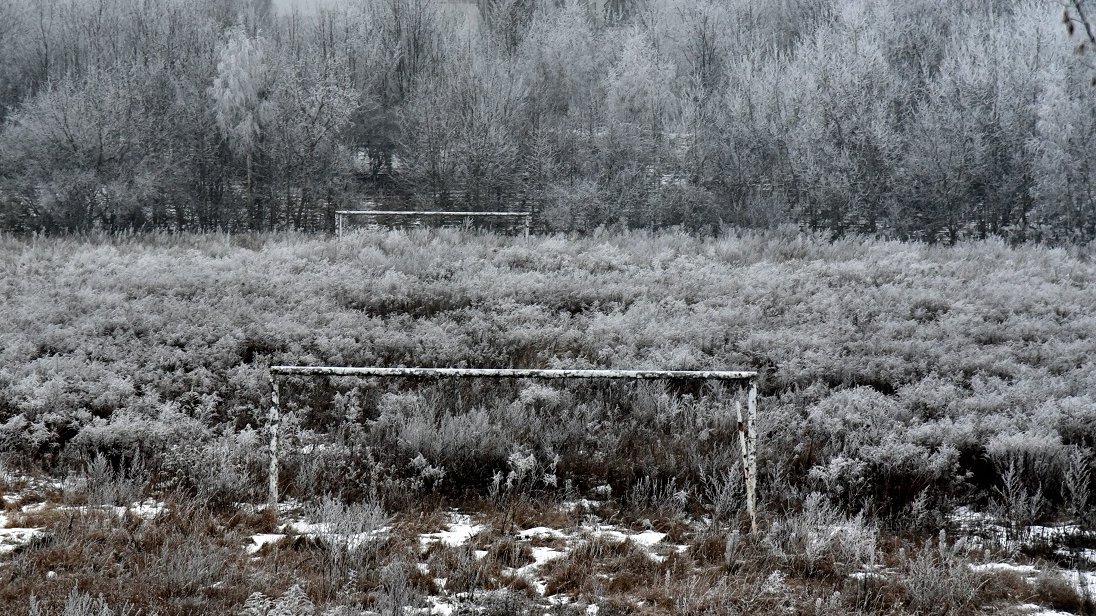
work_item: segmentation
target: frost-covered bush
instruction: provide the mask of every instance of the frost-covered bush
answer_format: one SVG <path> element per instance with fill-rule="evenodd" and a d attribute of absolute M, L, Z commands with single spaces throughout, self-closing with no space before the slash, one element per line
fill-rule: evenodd
<path fill-rule="evenodd" d="M 132 465 L 122 469 L 113 469 L 104 455 L 98 455 L 85 466 L 86 477 L 84 483 L 87 504 L 91 506 L 110 505 L 127 507 L 141 500 L 149 478 L 140 464 Z"/>
<path fill-rule="evenodd" d="M 899 583 L 905 592 L 909 607 L 918 613 L 933 614 L 955 614 L 976 613 L 976 600 L 982 587 L 977 574 L 972 570 L 968 552 L 969 547 L 963 539 L 949 544 L 943 530 L 935 540 L 930 540 L 914 551 L 903 549 L 899 556 L 902 575 Z"/>
<path fill-rule="evenodd" d="M 877 529 L 860 514 L 852 517 L 845 515 L 821 493 L 813 492 L 804 500 L 801 511 L 793 512 L 773 522 L 766 534 L 766 542 L 772 553 L 789 567 L 804 575 L 841 575 L 862 570 L 864 566 L 875 562 L 877 547 Z"/>
<path fill-rule="evenodd" d="M 314 604 L 300 586 L 295 584 L 288 589 L 280 598 L 270 598 L 259 592 L 250 594 L 238 616 L 311 616 L 317 612 Z"/>
<path fill-rule="evenodd" d="M 221 507 L 240 502 L 252 502 L 261 501 L 265 491 L 268 462 L 265 438 L 255 429 L 247 428 L 237 433 L 228 432 L 202 442 L 190 443 L 180 443 L 164 456 L 162 464 L 162 473 L 169 487 L 189 492 L 202 502 L 214 507 Z"/>
<path fill-rule="evenodd" d="M 1096 269 L 1081 253 L 981 241 L 945 248 L 852 238 L 833 242 L 789 229 L 765 234 L 732 231 L 707 240 L 682 233 L 602 232 L 580 237 L 549 235 L 520 238 L 457 231 L 363 232 L 335 241 L 297 236 L 174 236 L 31 239 L 0 238 L 0 332 L 0 452 L 9 462 L 61 471 L 103 454 L 116 466 L 137 454 L 159 484 L 199 489 L 224 502 L 264 498 L 268 364 L 290 364 L 754 369 L 761 372 L 762 499 L 777 508 L 809 491 L 824 491 L 845 507 L 897 514 L 926 492 L 934 508 L 954 499 L 983 504 L 996 497 L 1004 467 L 994 461 L 1012 456 L 1030 457 L 1026 480 L 1042 483 L 1047 515 L 1063 514 L 1062 452 L 1073 445 L 1089 453 L 1096 440 L 1089 392 L 1096 389 L 1091 363 Z M 661 484 L 674 477 L 699 512 L 702 479 L 735 466 L 735 427 L 725 393 L 656 385 L 577 383 L 427 383 L 286 378 L 282 391 L 286 443 L 282 484 L 289 495 L 378 491 L 414 502 L 419 492 L 484 492 L 515 450 L 544 462 L 558 455 L 557 476 L 581 489 L 607 484 L 624 496 L 645 477 Z"/>
<path fill-rule="evenodd" d="M 114 464 L 120 466 L 154 463 L 160 460 L 171 450 L 183 444 L 194 444 L 204 442 L 208 437 L 208 427 L 200 419 L 181 412 L 176 403 L 153 404 L 136 404 L 118 409 L 109 419 L 97 418 L 81 428 L 66 448 L 66 454 L 76 459 L 87 459 L 97 456 L 104 456 Z"/>
<path fill-rule="evenodd" d="M 70 592 L 59 615 L 60 616 L 113 616 L 117 613 L 102 596 L 94 597 L 74 587 Z M 33 594 L 30 599 L 29 616 L 45 616 L 51 612 L 42 610 Z M 123 606 L 121 614 L 127 614 L 128 610 Z"/>

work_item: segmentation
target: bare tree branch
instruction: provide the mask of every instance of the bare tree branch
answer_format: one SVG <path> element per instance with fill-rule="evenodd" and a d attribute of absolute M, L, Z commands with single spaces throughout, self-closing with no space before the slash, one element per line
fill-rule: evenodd
<path fill-rule="evenodd" d="M 1085 0 L 1070 0 L 1069 4 L 1072 8 L 1072 14 L 1068 7 L 1064 13 L 1063 20 L 1071 37 L 1074 33 L 1075 29 L 1075 24 L 1080 24 L 1084 30 L 1089 43 L 1096 45 L 1096 33 L 1094 33 L 1093 25 L 1085 11 Z"/>

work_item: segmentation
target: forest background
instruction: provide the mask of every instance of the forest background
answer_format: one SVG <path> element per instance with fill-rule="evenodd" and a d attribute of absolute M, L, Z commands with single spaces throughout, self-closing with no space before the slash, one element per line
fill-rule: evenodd
<path fill-rule="evenodd" d="M 1096 237 L 1093 68 L 1062 24 L 1062 4 L 1051 0 L 965 1 L 784 0 L 773 2 L 690 0 L 485 0 L 475 3 L 387 0 L 318 3 L 306 11 L 252 0 L 10 0 L 0 6 L 0 227 L 9 231 L 148 230 L 333 230 L 335 210 L 376 202 L 392 208 L 532 209 L 542 229 L 590 230 L 602 224 L 644 228 L 679 225 L 698 230 L 728 224 L 766 227 L 789 223 L 835 235 L 853 232 L 944 242 L 996 235 L 1019 241 L 1082 242 Z"/>

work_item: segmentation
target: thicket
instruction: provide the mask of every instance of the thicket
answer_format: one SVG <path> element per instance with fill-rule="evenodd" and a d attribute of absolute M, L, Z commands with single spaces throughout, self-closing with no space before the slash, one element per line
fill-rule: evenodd
<path fill-rule="evenodd" d="M 61 473 L 101 466 L 198 497 L 210 507 L 264 499 L 266 452 L 262 429 L 270 399 L 265 368 L 270 364 L 749 369 L 761 371 L 761 460 L 764 512 L 795 511 L 806 494 L 817 491 L 851 512 L 931 527 L 956 504 L 996 510 L 1015 523 L 1068 518 L 1091 525 L 1090 481 L 1096 437 L 1096 271 L 1090 249 L 1013 248 L 995 240 L 945 247 L 856 238 L 835 241 L 795 234 L 728 234 L 707 240 L 680 233 L 510 237 L 444 231 L 357 233 L 338 242 L 295 235 L 166 235 L 55 239 L 3 237 L 0 242 L 0 449 L 7 464 Z M 282 483 L 290 497 L 380 498 L 396 510 L 421 506 L 422 499 L 470 496 L 504 502 L 512 495 L 568 498 L 605 490 L 637 511 L 652 507 L 728 519 L 742 506 L 730 390 L 599 383 L 437 383 L 288 379 L 283 388 L 287 441 Z"/>
<path fill-rule="evenodd" d="M 316 11 L 276 13 L 259 0 L 9 0 L 0 5 L 0 222 L 10 230 L 155 229 L 211 230 L 332 229 L 335 208 L 358 206 L 364 194 L 386 193 L 389 205 L 469 208 L 534 207 L 545 228 L 589 230 L 606 223 L 632 227 L 797 224 L 836 235 L 854 231 L 945 242 L 990 236 L 1065 242 L 1096 238 L 1093 168 L 1096 100 L 1090 89 L 1091 66 L 1074 52 L 1057 3 L 1036 0 L 980 2 L 941 0 L 793 0 L 759 3 L 742 0 L 486 0 L 476 3 L 387 0 L 321 3 Z"/>

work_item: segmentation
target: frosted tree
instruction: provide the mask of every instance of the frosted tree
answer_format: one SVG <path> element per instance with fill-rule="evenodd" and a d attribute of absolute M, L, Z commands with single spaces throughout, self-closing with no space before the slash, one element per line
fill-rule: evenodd
<path fill-rule="evenodd" d="M 795 133 L 802 118 L 797 106 L 787 104 L 789 89 L 781 84 L 795 83 L 798 75 L 790 74 L 788 63 L 781 58 L 760 59 L 746 57 L 727 63 L 728 83 L 707 106 L 706 112 L 696 123 L 703 129 L 704 125 L 714 137 L 710 146 L 702 149 L 705 155 L 698 160 L 701 173 L 709 173 L 733 209 L 720 214 L 728 219 L 759 224 L 770 224 L 781 221 L 786 217 L 788 204 L 795 200 L 795 180 L 800 169 L 789 160 L 789 136 Z M 683 113 L 683 119 L 689 119 L 691 114 Z"/>
<path fill-rule="evenodd" d="M 668 88 L 673 78 L 673 66 L 659 56 L 646 30 L 635 28 L 625 41 L 620 60 L 610 71 L 608 83 L 609 87 L 608 97 L 609 109 L 613 119 L 619 122 L 645 126 L 654 136 L 662 129 L 668 104 Z"/>
<path fill-rule="evenodd" d="M 1041 97 L 1036 78 L 1046 61 L 1048 35 L 1038 24 L 1048 23 L 1046 10 L 1037 9 L 1037 3 L 1021 4 L 1010 15 L 988 16 L 990 26 L 983 37 L 973 38 L 966 33 L 972 28 L 986 23 L 987 15 L 965 14 L 959 20 L 936 74 L 927 83 L 924 97 L 912 117 L 898 184 L 903 187 L 902 224 L 908 234 L 951 242 L 963 238 L 1002 233 L 1021 238 L 1026 232 L 1032 182 L 1028 143 L 1036 123 L 1035 102 Z M 1027 32 L 1027 36 L 1017 37 L 1015 31 Z"/>
<path fill-rule="evenodd" d="M 648 31 L 637 27 L 633 29 L 624 41 L 620 59 L 610 70 L 607 80 L 607 134 L 601 145 L 604 153 L 600 161 L 599 174 L 606 179 L 611 194 L 618 195 L 620 217 L 640 225 L 651 210 L 647 205 L 662 178 L 661 167 L 665 134 L 671 102 L 670 89 L 674 74 L 673 66 L 658 54 Z"/>
<path fill-rule="evenodd" d="M 268 75 L 264 61 L 264 55 L 260 39 L 249 37 L 243 27 L 237 26 L 226 31 L 226 40 L 221 49 L 216 76 L 209 93 L 213 103 L 217 126 L 233 157 L 244 159 L 246 174 L 246 192 L 252 224 L 256 229 L 261 226 L 262 214 L 256 203 L 254 181 L 253 159 L 260 149 L 264 125 L 270 114 L 271 106 L 267 100 Z"/>
<path fill-rule="evenodd" d="M 26 50 L 30 45 L 29 38 L 25 32 L 29 29 L 29 10 L 19 3 L 13 2 L 1 2 L 0 7 L 0 122 L 2 122 L 10 106 L 18 102 L 24 88 L 21 77 Z"/>
<path fill-rule="evenodd" d="M 1090 14 L 1091 7 L 1087 5 L 1086 0 L 1069 0 L 1063 15 L 1063 20 L 1070 35 L 1074 35 L 1079 25 L 1086 43 L 1082 43 L 1082 48 L 1089 46 L 1096 46 L 1096 24 Z"/>
<path fill-rule="evenodd" d="M 732 61 L 726 31 L 731 24 L 724 5 L 708 0 L 685 0 L 673 3 L 674 12 L 670 16 L 666 46 L 678 70 L 677 85 L 671 89 L 674 96 L 671 114 L 677 120 L 670 133 L 675 136 L 671 149 L 676 173 L 683 174 L 691 185 L 712 186 L 716 172 L 713 164 L 730 128 L 719 123 L 722 107 L 721 94 L 726 81 L 726 64 Z M 734 122 L 741 122 L 743 118 L 734 118 Z"/>
<path fill-rule="evenodd" d="M 131 228 L 151 223 L 162 200 L 164 177 L 172 171 L 164 158 L 168 140 L 164 117 L 168 115 L 168 97 L 157 95 L 156 88 L 162 74 L 143 72 L 138 66 L 110 72 L 92 70 L 82 77 L 71 76 L 55 81 L 24 102 L 23 106 L 9 117 L 0 136 L 0 171 L 7 179 L 10 192 L 20 196 L 21 208 L 37 228 L 76 230 L 99 226 L 110 229 Z"/>
<path fill-rule="evenodd" d="M 800 214 L 807 226 L 843 232 L 849 230 L 875 232 L 887 215 L 889 186 L 899 142 L 893 127 L 891 104 L 898 86 L 884 58 L 884 41 L 893 26 L 889 10 L 874 3 L 855 1 L 843 5 L 833 24 L 818 31 L 804 43 L 784 80 L 785 104 L 797 111 L 797 123 L 788 131 L 788 151 L 797 180 L 803 187 Z"/>
<path fill-rule="evenodd" d="M 567 160 L 568 166 L 573 170 L 579 163 L 573 159 L 577 138 L 590 139 L 601 121 L 604 99 L 605 47 L 598 38 L 594 12 L 581 0 L 570 0 L 559 7 L 546 5 L 536 14 L 520 53 L 519 63 L 530 94 L 523 106 L 531 134 L 549 126 L 560 140 L 554 146 Z"/>
<path fill-rule="evenodd" d="M 1096 142 L 1096 100 L 1077 76 L 1085 67 L 1065 44 L 1052 42 L 1044 52 L 1047 60 L 1038 72 L 1039 94 L 1037 98 L 1035 131 L 1027 143 L 1032 161 L 1034 181 L 1031 186 L 1031 194 L 1035 202 L 1031 221 L 1036 237 L 1043 239 L 1062 239 L 1085 241 L 1096 237 L 1096 198 L 1091 187 L 1096 184 L 1096 160 L 1092 156 L 1092 143 Z"/>
<path fill-rule="evenodd" d="M 454 93 L 459 103 L 456 110 L 461 121 L 460 136 L 460 171 L 470 201 L 477 204 L 490 204 L 497 207 L 511 207 L 505 202 L 516 188 L 520 157 L 514 133 L 521 101 L 526 97 L 527 90 L 522 75 L 504 63 L 480 61 L 470 64 L 468 72 L 458 75 L 459 82 Z"/>
<path fill-rule="evenodd" d="M 487 32 L 496 46 L 506 55 L 511 55 L 515 53 L 525 37 L 534 14 L 537 4 L 536 0 L 476 0 L 479 11 Z"/>
<path fill-rule="evenodd" d="M 301 62 L 291 63 L 286 59 L 278 72 L 281 76 L 271 87 L 271 107 L 266 125 L 265 149 L 271 172 L 271 189 L 275 194 L 271 204 L 271 221 L 277 220 L 275 202 L 283 203 L 285 218 L 296 228 L 331 228 L 334 222 L 332 191 L 335 179 L 346 172 L 351 157 L 344 146 L 343 139 L 350 125 L 352 116 L 359 106 L 359 96 L 349 85 L 348 71 L 341 65 L 332 66 L 326 71 L 312 63 Z M 316 203 L 328 206 L 325 210 L 311 209 Z"/>
<path fill-rule="evenodd" d="M 727 33 L 731 27 L 731 19 L 722 3 L 709 0 L 688 0 L 675 7 L 678 19 L 675 25 L 674 40 L 679 51 L 678 65 L 703 86 L 704 93 L 711 93 L 723 84 L 725 74 L 724 63 L 731 58 Z"/>

